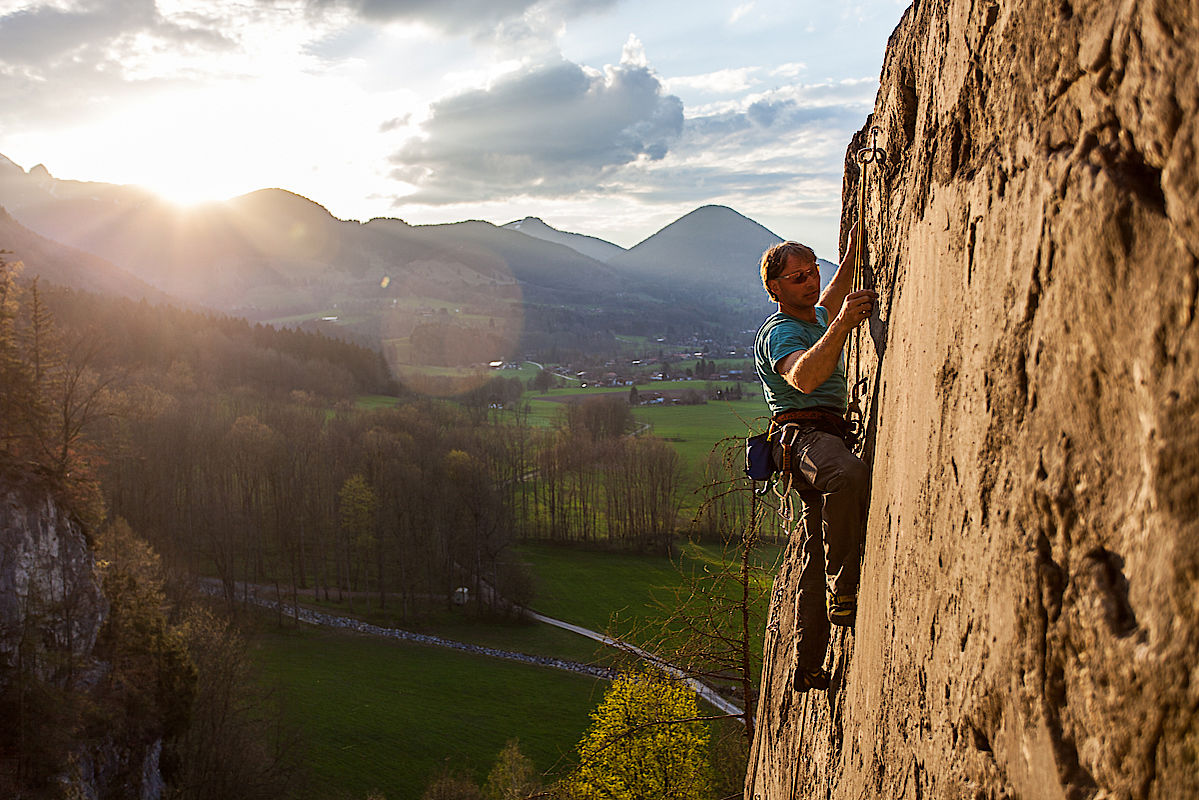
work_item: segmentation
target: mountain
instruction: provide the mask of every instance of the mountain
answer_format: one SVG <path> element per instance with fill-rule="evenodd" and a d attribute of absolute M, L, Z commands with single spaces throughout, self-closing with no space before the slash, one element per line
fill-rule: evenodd
<path fill-rule="evenodd" d="M 93 292 L 159 301 L 168 299 L 167 295 L 108 261 L 86 252 L 60 244 L 37 234 L 21 225 L 4 209 L 0 206 L 0 249 L 10 251 L 3 256 L 8 262 L 19 261 L 25 265 L 20 277 L 27 280 L 36 277 L 61 286 L 81 289 Z"/>
<path fill-rule="evenodd" d="M 181 300 L 261 320 L 334 318 L 341 329 L 373 341 L 396 341 L 394 357 L 401 360 L 415 330 L 427 339 L 431 323 L 456 330 L 435 332 L 460 339 L 493 335 L 549 347 L 601 347 L 616 333 L 709 337 L 755 325 L 767 305 L 755 269 L 760 252 L 779 238 L 729 208 L 701 207 L 629 251 L 595 238 L 558 231 L 532 217 L 501 227 L 477 220 L 439 225 L 411 225 L 399 219 L 339 220 L 316 202 L 281 189 L 262 189 L 225 202 L 181 209 L 137 188 L 55 179 L 44 167 L 26 171 L 6 159 L 0 162 L 0 200 L 16 221 L 45 237 L 101 257 Z M 731 279 L 730 263 L 748 265 Z"/>
<path fill-rule="evenodd" d="M 762 252 L 783 239 L 761 225 L 725 206 L 708 205 L 691 212 L 610 261 L 612 266 L 630 276 L 655 283 L 667 283 L 676 292 L 712 294 L 759 305 L 765 302 L 758 267 Z"/>
<path fill-rule="evenodd" d="M 820 284 L 822 289 L 827 286 L 832 279 L 840 265 L 833 262 L 817 257 L 817 264 L 820 275 Z"/>
<path fill-rule="evenodd" d="M 500 275 L 516 279 L 524 287 L 526 299 L 536 299 L 551 302 L 565 301 L 581 303 L 624 290 L 623 277 L 610 267 L 567 246 L 536 238 L 486 222 L 476 220 L 439 225 L 410 226 L 405 241 L 451 253 L 457 258 L 477 265 L 490 264 Z M 375 220 L 367 224 L 368 229 L 379 222 Z"/>
<path fill-rule="evenodd" d="M 287 312 L 322 308 L 338 293 L 359 299 L 408 296 L 460 302 L 462 285 L 521 283 L 528 298 L 544 302 L 582 302 L 623 290 L 622 278 L 609 267 L 570 248 L 478 221 L 432 226 L 412 226 L 396 219 L 376 219 L 365 224 L 337 219 L 318 203 L 282 189 L 264 189 L 223 202 L 185 210 L 124 188 L 40 178 L 9 163 L 0 173 L 0 200 L 17 200 L 13 214 L 34 230 L 127 267 L 143 279 L 183 298 L 229 310 L 272 309 Z"/>
<path fill-rule="evenodd" d="M 134 186 L 56 179 L 43 164 L 39 164 L 26 171 L 6 157 L 0 154 L 0 204 L 16 215 L 17 209 L 71 201 L 86 201 L 107 205 L 138 206 L 148 204 L 163 204 L 162 200 L 147 190 Z"/>
<path fill-rule="evenodd" d="M 508 223 L 502 227 L 511 230 L 518 231 L 522 234 L 569 247 L 584 255 L 602 262 L 606 262 L 625 252 L 625 248 L 599 238 L 576 233 L 566 232 L 553 228 L 537 217 L 526 217 L 521 220 Z"/>

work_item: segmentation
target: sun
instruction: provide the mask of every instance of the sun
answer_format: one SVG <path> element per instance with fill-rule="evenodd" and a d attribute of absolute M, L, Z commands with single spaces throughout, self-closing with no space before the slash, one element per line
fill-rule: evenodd
<path fill-rule="evenodd" d="M 226 200 L 261 189 L 281 187 L 347 213 L 378 215 L 374 199 L 394 190 L 386 165 L 397 138 L 378 134 L 380 110 L 376 101 L 340 78 L 302 76 L 217 84 L 191 89 L 163 89 L 116 106 L 64 129 L 61 150 L 70 152 L 73 172 L 91 179 L 143 187 L 175 205 L 188 206 Z M 403 104 L 387 105 L 387 115 L 407 109 Z"/>
<path fill-rule="evenodd" d="M 235 187 L 228 178 L 217 174 L 201 174 L 185 169 L 162 170 L 135 183 L 150 191 L 162 199 L 176 206 L 189 207 L 223 201 L 245 192 Z"/>
<path fill-rule="evenodd" d="M 248 141 L 241 142 L 210 120 L 202 118 L 191 108 L 171 108 L 169 103 L 150 104 L 156 113 L 148 113 L 138 109 L 94 126 L 88 132 L 88 148 L 91 163 L 101 167 L 89 171 L 107 176 L 103 180 L 142 187 L 174 205 L 189 206 L 227 199 L 259 187 L 253 184 L 263 177 Z"/>

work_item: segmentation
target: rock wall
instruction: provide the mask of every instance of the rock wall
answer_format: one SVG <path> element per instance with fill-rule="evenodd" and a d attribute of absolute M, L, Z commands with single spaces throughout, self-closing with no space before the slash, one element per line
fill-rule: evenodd
<path fill-rule="evenodd" d="M 108 609 L 95 568 L 94 557 L 79 524 L 70 519 L 47 491 L 35 485 L 0 479 L 0 667 L 0 690 L 4 687 L 8 669 L 16 669 L 19 649 L 24 649 L 26 661 L 32 661 L 39 680 L 62 684 L 69 680 L 68 672 L 81 670 L 89 658 Z"/>
<path fill-rule="evenodd" d="M 874 114 L 849 148 L 854 153 L 871 124 L 879 126 L 888 164 L 867 192 L 872 279 L 883 300 L 864 347 L 873 487 L 856 632 L 836 636 L 829 655 L 834 683 L 826 693 L 790 691 L 797 551 L 793 545 L 777 578 L 768 626 L 762 694 L 746 798 L 1182 798 L 1199 796 L 1199 581 L 1199 258 L 1199 10 L 1194 1 L 1148 0 L 938 0 L 913 4 L 889 42 Z M 856 169 L 847 157 L 846 220 L 854 214 Z"/>
<path fill-rule="evenodd" d="M 96 645 L 110 609 L 96 569 L 95 555 L 82 528 L 55 499 L 54 494 L 37 480 L 0 474 L 0 695 L 6 703 L 24 685 L 35 681 L 54 688 L 59 696 L 78 698 L 78 705 L 98 714 L 120 700 L 105 683 L 112 666 L 96 657 Z M 5 751 L 4 767 L 0 772 L 0 796 L 58 796 L 102 800 L 110 798 L 158 800 L 166 789 L 159 768 L 162 739 L 149 742 L 125 741 L 118 730 L 98 730 L 79 740 L 27 741 L 11 735 L 4 737 L 6 745 L 18 741 L 16 752 Z M 65 770 L 42 785 L 30 785 L 30 779 L 10 767 L 34 751 L 40 759 L 57 759 Z M 75 735 L 86 727 L 80 720 L 65 719 Z M 32 725 L 34 739 L 44 732 L 35 721 Z M 18 720 L 4 719 L 10 735 Z M 34 708 L 33 716 L 46 713 L 45 708 Z"/>

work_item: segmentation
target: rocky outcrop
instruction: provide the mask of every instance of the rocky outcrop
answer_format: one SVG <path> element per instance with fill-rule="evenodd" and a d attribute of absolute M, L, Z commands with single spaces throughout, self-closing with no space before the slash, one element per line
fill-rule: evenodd
<path fill-rule="evenodd" d="M 0 795 L 22 797 L 137 798 L 141 800 L 158 800 L 165 788 L 158 764 L 164 747 L 161 737 L 139 740 L 126 739 L 127 728 L 106 728 L 97 721 L 105 716 L 113 720 L 125 714 L 123 693 L 111 685 L 112 665 L 98 656 L 97 641 L 102 635 L 110 607 L 97 572 L 95 555 L 81 525 L 71 517 L 50 491 L 36 479 L 13 479 L 0 473 L 0 703 L 4 706 L 5 728 L 0 743 L 6 765 L 20 765 L 0 772 Z"/>
<path fill-rule="evenodd" d="M 87 664 L 108 609 L 95 568 L 94 557 L 79 525 L 68 517 L 45 489 L 0 480 L 0 666 L 0 690 L 22 657 L 40 680 L 62 685 Z"/>
<path fill-rule="evenodd" d="M 1199 329 L 1195 323 L 1199 286 L 1199 16 L 1192 1 L 1064 0 L 1047 3 L 940 0 L 913 4 L 890 40 L 874 115 L 849 150 L 859 147 L 870 124 L 879 125 L 888 165 L 867 195 L 873 280 L 883 299 L 865 344 L 873 489 L 856 632 L 833 640 L 831 689 L 800 696 L 791 692 L 795 547 L 779 574 L 770 614 L 761 705 L 747 782 L 748 798 L 1174 798 L 1199 796 L 1199 673 L 1194 673 L 1199 641 Z M 847 168 L 847 205 L 853 206 L 856 167 Z"/>

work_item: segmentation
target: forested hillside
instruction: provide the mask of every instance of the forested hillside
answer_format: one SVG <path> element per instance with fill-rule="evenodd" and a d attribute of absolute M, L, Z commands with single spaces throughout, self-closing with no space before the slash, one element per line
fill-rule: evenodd
<path fill-rule="evenodd" d="M 550 419 L 530 411 L 521 379 L 497 376 L 449 400 L 412 394 L 395 384 L 378 352 L 317 333 L 275 328 L 231 317 L 64 289 L 22 276 L 20 266 L 0 260 L 0 420 L 0 466 L 6 476 L 36 476 L 102 549 L 118 623 L 126 627 L 97 639 L 133 648 L 145 624 L 161 638 L 148 652 L 175 665 L 147 685 L 166 694 L 129 720 L 146 748 L 163 747 L 165 781 L 196 762 L 178 763 L 186 749 L 212 747 L 208 738 L 192 743 L 188 720 L 219 712 L 210 673 L 237 668 L 243 684 L 249 680 L 239 639 L 219 618 L 196 616 L 199 587 L 219 587 L 221 612 L 239 613 L 249 583 L 290 601 L 333 602 L 416 626 L 429 625 L 456 598 L 471 619 L 496 621 L 536 599 L 530 570 L 512 553 L 514 543 L 535 541 L 655 554 L 672 554 L 682 525 L 679 505 L 686 492 L 678 450 L 636 425 L 626 392 L 564 398 Z M 263 773 L 267 797 L 290 778 L 290 750 L 240 747 L 253 758 L 197 780 L 217 785 L 237 774 Z M 275 717 L 256 701 L 223 737 L 235 743 Z M 739 513 L 737 503 L 721 497 L 703 516 L 703 529 L 711 534 Z M 69 753 L 59 748 L 29 781 L 49 780 Z M 43 726 L 25 727 L 20 736 L 48 736 Z M 31 752 L 16 740 L 5 742 L 23 757 Z M 169 726 L 157 721 L 162 713 L 181 717 Z M 206 788 L 193 796 L 222 797 Z"/>
<path fill-rule="evenodd" d="M 519 600 L 527 597 L 527 584 L 503 554 L 516 537 L 667 552 L 678 523 L 679 457 L 661 440 L 625 436 L 634 426 L 624 398 L 563 405 L 559 426 L 533 427 L 518 402 L 523 386 L 499 377 L 451 401 L 403 396 L 377 352 L 316 333 L 274 328 L 239 319 L 31 284 L 21 289 L 9 268 L 9 286 L 26 297 L 26 317 L 13 330 L 31 363 L 53 364 L 54 386 L 73 381 L 43 412 L 49 426 L 68 421 L 33 444 L 58 474 L 73 473 L 89 490 L 93 518 L 122 517 L 178 569 L 222 578 L 232 598 L 235 581 L 276 582 L 292 591 L 367 592 L 408 609 L 417 600 L 444 597 L 461 585 Z M 363 395 L 393 395 L 391 404 L 367 409 L 354 402 Z M 18 391 L 8 392 L 15 409 L 27 404 Z"/>

